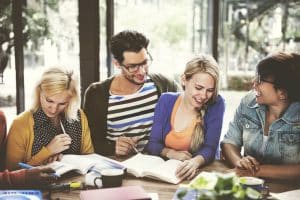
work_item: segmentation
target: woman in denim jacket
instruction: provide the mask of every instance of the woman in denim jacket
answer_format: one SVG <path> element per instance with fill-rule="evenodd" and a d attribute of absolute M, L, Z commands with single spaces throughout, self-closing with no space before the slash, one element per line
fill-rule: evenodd
<path fill-rule="evenodd" d="M 226 160 L 234 167 L 237 174 L 241 176 L 253 176 L 280 179 L 291 179 L 300 177 L 300 92 L 297 88 L 300 84 L 300 54 L 292 53 L 276 53 L 265 58 L 257 64 L 257 74 L 253 84 L 253 91 L 246 95 L 242 100 L 238 108 L 221 145 L 223 154 Z M 241 155 L 241 147 L 244 147 L 244 156 Z"/>

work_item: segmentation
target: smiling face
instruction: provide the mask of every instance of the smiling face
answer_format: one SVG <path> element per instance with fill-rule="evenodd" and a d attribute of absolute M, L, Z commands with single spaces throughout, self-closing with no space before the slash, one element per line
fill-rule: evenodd
<path fill-rule="evenodd" d="M 195 108 L 198 109 L 202 107 L 204 105 L 211 99 L 214 94 L 215 90 L 215 82 L 213 78 L 210 74 L 201 72 L 195 74 L 188 80 L 186 80 L 185 76 L 183 76 L 182 81 L 182 83 L 185 89 L 184 93 L 184 97 L 189 104 L 190 105 Z"/>
<path fill-rule="evenodd" d="M 60 113 L 64 112 L 65 108 L 67 107 L 70 101 L 71 97 L 70 92 L 66 90 L 60 93 L 54 95 L 48 96 L 47 93 L 41 91 L 40 98 L 41 107 L 44 113 L 50 118 L 57 118 Z"/>
<path fill-rule="evenodd" d="M 256 102 L 259 104 L 271 105 L 275 105 L 280 102 L 280 100 L 285 95 L 283 91 L 279 89 L 275 89 L 272 80 L 266 79 L 266 81 L 263 80 L 258 82 L 258 81 L 255 80 L 253 84 L 253 88 L 255 92 L 256 96 Z"/>
<path fill-rule="evenodd" d="M 141 85 L 145 83 L 146 77 L 148 73 L 148 67 L 150 67 L 146 64 L 149 58 L 149 57 L 145 48 L 142 48 L 138 53 L 129 51 L 125 51 L 123 54 L 124 58 L 124 60 L 122 63 L 118 63 L 118 66 L 121 68 L 123 76 L 130 82 L 137 85 Z M 142 65 L 140 66 L 139 66 L 137 71 L 135 72 L 130 72 L 123 66 L 134 66 L 137 65 Z"/>

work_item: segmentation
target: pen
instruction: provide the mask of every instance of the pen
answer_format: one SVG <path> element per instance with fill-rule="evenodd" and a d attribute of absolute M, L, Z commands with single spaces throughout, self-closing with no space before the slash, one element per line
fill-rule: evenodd
<path fill-rule="evenodd" d="M 139 153 L 139 152 L 136 147 L 132 145 L 132 147 L 135 152 L 135 153 Z"/>
<path fill-rule="evenodd" d="M 19 162 L 18 164 L 21 168 L 26 169 L 30 169 L 34 167 L 30 165 L 22 162 Z M 51 175 L 56 177 L 60 177 L 61 176 L 55 173 L 52 173 Z"/>
<path fill-rule="evenodd" d="M 133 145 L 131 145 L 133 149 L 135 152 L 135 153 L 139 153 L 138 149 Z M 123 134 L 119 137 L 126 137 L 125 134 Z M 131 138 L 130 138 L 131 140 L 133 139 Z"/>
<path fill-rule="evenodd" d="M 65 133 L 66 135 L 66 132 L 64 128 L 61 120 L 60 121 L 60 125 L 64 135 Z"/>
<path fill-rule="evenodd" d="M 18 163 L 19 167 L 20 167 L 24 169 L 30 169 L 34 167 L 30 165 L 22 162 L 20 162 Z"/>

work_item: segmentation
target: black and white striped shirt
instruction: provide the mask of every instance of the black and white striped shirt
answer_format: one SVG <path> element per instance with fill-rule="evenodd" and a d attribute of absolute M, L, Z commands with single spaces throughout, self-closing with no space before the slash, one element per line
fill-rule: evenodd
<path fill-rule="evenodd" d="M 154 114 L 154 110 L 158 99 L 158 94 L 157 89 L 154 83 L 149 79 L 147 79 L 143 86 L 136 93 L 128 95 L 118 95 L 110 94 L 108 106 L 107 127 L 107 139 L 111 140 L 115 140 L 119 137 L 123 135 L 129 137 L 139 136 L 140 138 L 139 143 L 138 141 L 137 149 L 141 151 L 144 147 L 148 140 L 150 131 L 152 127 Z"/>

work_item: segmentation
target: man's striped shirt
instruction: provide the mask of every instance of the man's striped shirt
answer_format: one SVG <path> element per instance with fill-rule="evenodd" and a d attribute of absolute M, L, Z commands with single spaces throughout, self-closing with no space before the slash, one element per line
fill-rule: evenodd
<path fill-rule="evenodd" d="M 110 94 L 108 107 L 107 126 L 107 139 L 112 140 L 116 140 L 118 137 L 123 136 L 131 137 L 138 136 L 140 137 L 137 148 L 140 152 L 148 141 L 149 136 L 152 126 L 155 106 L 157 102 L 158 98 L 158 94 L 157 89 L 154 83 L 149 79 L 147 79 L 143 86 L 136 93 L 128 95 L 118 95 Z"/>

